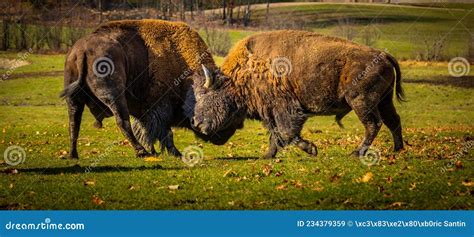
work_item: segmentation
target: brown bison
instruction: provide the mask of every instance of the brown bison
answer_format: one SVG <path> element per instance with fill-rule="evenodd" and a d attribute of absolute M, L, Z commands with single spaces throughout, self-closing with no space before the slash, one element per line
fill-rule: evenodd
<path fill-rule="evenodd" d="M 188 90 L 192 89 L 192 83 L 188 78 L 194 70 L 201 70 L 201 65 L 215 69 L 216 67 L 206 45 L 196 32 L 183 23 L 174 23 L 156 20 L 145 20 L 141 21 L 122 21 L 112 22 L 100 27 L 93 33 L 77 41 L 68 54 L 65 62 L 64 81 L 64 90 L 60 96 L 66 98 L 69 116 L 70 148 L 69 157 L 78 159 L 77 142 L 82 114 L 86 104 L 96 119 L 95 126 L 101 127 L 103 118 L 114 116 L 121 131 L 130 142 L 139 157 L 149 155 L 144 146 L 148 147 L 151 153 L 155 153 L 154 142 L 160 141 L 162 151 L 166 148 L 172 155 L 181 156 L 173 141 L 171 126 L 190 127 L 189 120 L 185 114 L 192 114 L 192 108 L 183 107 L 185 98 Z M 212 136 L 197 133 L 198 136 L 217 144 L 224 144 L 236 129 L 229 129 Z M 130 115 L 135 118 L 134 124 L 130 124 Z"/>
<path fill-rule="evenodd" d="M 393 136 L 396 151 L 403 149 L 402 131 L 400 119 L 393 104 L 392 97 L 394 90 L 399 101 L 403 99 L 400 69 L 396 60 L 387 53 L 345 40 L 303 31 L 274 31 L 251 36 L 239 42 L 229 53 L 220 69 L 216 71 L 203 66 L 204 73 L 194 74 L 194 95 L 196 103 L 187 105 L 195 107 L 192 122 L 193 127 L 208 135 L 233 127 L 237 124 L 241 124 L 245 117 L 261 120 L 270 133 L 270 145 L 265 157 L 274 157 L 279 147 L 294 144 L 309 154 L 317 155 L 316 145 L 300 137 L 300 132 L 309 115 L 336 115 L 336 120 L 340 125 L 340 120 L 353 109 L 365 127 L 365 137 L 354 154 L 364 155 L 379 131 L 383 123 L 388 126 Z"/>

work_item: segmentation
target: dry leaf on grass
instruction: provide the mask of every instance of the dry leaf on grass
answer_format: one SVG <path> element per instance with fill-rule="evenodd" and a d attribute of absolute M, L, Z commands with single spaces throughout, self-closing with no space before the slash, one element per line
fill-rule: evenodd
<path fill-rule="evenodd" d="M 279 190 L 285 190 L 286 189 L 286 185 L 282 184 L 282 185 L 277 186 L 276 189 Z"/>
<path fill-rule="evenodd" d="M 474 182 L 473 182 L 469 180 L 464 180 L 466 181 L 462 181 L 462 185 L 468 187 L 473 187 L 474 186 Z"/>
<path fill-rule="evenodd" d="M 86 180 L 85 182 L 84 180 L 84 185 L 87 186 L 94 186 L 95 185 L 95 181 L 93 180 Z"/>
<path fill-rule="evenodd" d="M 406 204 L 403 202 L 395 202 L 393 203 L 389 206 L 394 207 L 401 207 Z"/>
<path fill-rule="evenodd" d="M 262 171 L 265 176 L 269 176 L 273 170 L 273 167 L 270 165 L 265 165 Z"/>
<path fill-rule="evenodd" d="M 168 188 L 170 190 L 177 190 L 181 187 L 178 185 L 169 185 Z"/>
<path fill-rule="evenodd" d="M 373 177 L 373 173 L 371 172 L 367 172 L 365 175 L 360 178 L 359 177 L 356 181 L 360 183 L 366 183 L 370 181 Z"/>
<path fill-rule="evenodd" d="M 151 156 L 152 157 L 148 157 L 144 158 L 144 161 L 147 162 L 159 162 L 164 161 L 160 158 Z"/>
<path fill-rule="evenodd" d="M 104 201 L 99 197 L 96 195 L 95 194 L 92 198 L 92 202 L 97 205 L 101 205 L 105 203 L 105 201 Z"/>

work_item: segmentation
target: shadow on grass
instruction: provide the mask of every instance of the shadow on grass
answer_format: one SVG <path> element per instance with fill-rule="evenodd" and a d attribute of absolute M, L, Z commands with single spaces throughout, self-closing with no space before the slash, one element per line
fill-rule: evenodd
<path fill-rule="evenodd" d="M 231 160 L 236 161 L 244 161 L 257 160 L 262 159 L 264 158 L 256 157 L 217 157 L 213 159 L 218 160 L 224 160 L 233 161 Z"/>
<path fill-rule="evenodd" d="M 161 165 L 147 166 L 132 167 L 114 166 L 87 166 L 73 165 L 75 166 L 57 167 L 47 167 L 43 168 L 39 167 L 37 168 L 29 168 L 17 169 L 19 173 L 35 173 L 48 175 L 65 174 L 71 174 L 92 173 L 96 173 L 119 172 L 139 171 L 148 170 L 181 170 L 186 168 L 184 167 L 162 167 Z"/>
<path fill-rule="evenodd" d="M 452 77 L 435 77 L 432 79 L 404 79 L 403 82 L 410 83 L 421 83 L 433 85 L 441 85 L 458 87 L 463 88 L 474 88 L 474 76 L 466 76 L 462 77 L 458 77 L 460 78 Z"/>

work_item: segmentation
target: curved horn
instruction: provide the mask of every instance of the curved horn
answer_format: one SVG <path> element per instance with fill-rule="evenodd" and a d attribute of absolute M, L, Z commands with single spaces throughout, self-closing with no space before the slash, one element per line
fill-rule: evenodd
<path fill-rule="evenodd" d="M 213 83 L 213 79 L 211 73 L 207 68 L 206 66 L 202 64 L 202 68 L 204 72 L 206 80 L 204 86 L 205 88 L 209 88 L 211 87 Z"/>

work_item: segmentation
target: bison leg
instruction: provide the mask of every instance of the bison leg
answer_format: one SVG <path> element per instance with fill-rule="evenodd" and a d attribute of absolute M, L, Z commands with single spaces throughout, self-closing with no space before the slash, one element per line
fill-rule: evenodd
<path fill-rule="evenodd" d="M 293 142 L 296 146 L 308 154 L 313 156 L 317 156 L 318 152 L 317 147 L 312 143 L 300 137 L 297 137 Z"/>
<path fill-rule="evenodd" d="M 278 143 L 275 138 L 275 137 L 276 136 L 271 134 L 269 140 L 269 147 L 267 151 L 264 155 L 263 157 L 266 159 L 274 158 L 278 150 Z"/>
<path fill-rule="evenodd" d="M 179 157 L 183 156 L 181 154 L 175 146 L 174 144 L 173 137 L 173 133 L 169 127 L 165 133 L 161 133 L 166 135 L 164 136 L 159 138 L 160 140 L 161 150 L 163 154 L 165 147 L 168 152 L 169 153 L 173 155 L 174 156 Z"/>
<path fill-rule="evenodd" d="M 137 157 L 144 157 L 149 155 L 145 148 L 140 144 L 136 138 L 133 133 L 132 128 L 130 121 L 130 117 L 128 109 L 124 98 L 123 98 L 116 101 L 118 102 L 114 102 L 104 103 L 109 105 L 109 107 L 116 118 L 116 122 L 118 126 L 121 130 L 124 136 L 128 139 L 135 150 Z"/>
<path fill-rule="evenodd" d="M 302 112 L 303 110 L 297 101 L 285 101 L 276 104 L 285 104 L 288 106 L 280 107 L 276 107 L 273 112 L 273 119 L 268 119 L 269 121 L 265 123 L 271 134 L 270 141 L 270 147 L 265 157 L 273 157 L 277 154 L 278 147 L 284 147 L 290 144 L 294 144 L 307 153 L 311 155 L 317 155 L 317 149 L 315 145 L 301 138 L 300 135 L 303 125 L 307 118 L 305 114 Z"/>
<path fill-rule="evenodd" d="M 78 159 L 77 144 L 81 122 L 83 110 L 84 110 L 85 103 L 79 101 L 72 98 L 67 98 L 67 102 L 69 119 L 69 126 L 70 144 L 70 148 L 69 157 L 71 158 Z"/>
<path fill-rule="evenodd" d="M 363 97 L 359 97 L 355 100 L 351 101 L 353 103 L 350 103 L 358 117 L 363 124 L 365 128 L 365 136 L 363 140 L 357 149 L 352 154 L 356 156 L 363 156 L 370 147 L 372 143 L 377 135 L 382 125 L 382 122 L 376 105 L 370 106 L 365 101 Z"/>
<path fill-rule="evenodd" d="M 391 98 L 391 94 L 385 98 L 389 98 L 381 102 L 378 106 L 383 123 L 390 129 L 394 142 L 394 150 L 397 151 L 403 149 L 402 127 L 401 126 L 400 118 L 396 111 Z"/>

